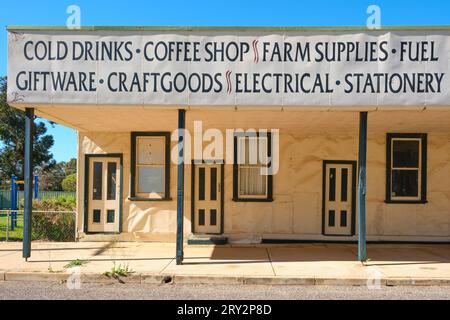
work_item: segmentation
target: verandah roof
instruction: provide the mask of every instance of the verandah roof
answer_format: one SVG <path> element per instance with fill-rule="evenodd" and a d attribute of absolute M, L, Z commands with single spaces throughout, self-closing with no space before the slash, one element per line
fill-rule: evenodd
<path fill-rule="evenodd" d="M 433 26 L 383 26 L 378 29 L 369 29 L 364 26 L 82 26 L 78 29 L 70 29 L 72 31 L 88 32 L 103 31 L 112 31 L 129 32 L 133 31 L 166 32 L 208 32 L 212 31 L 223 32 L 356 32 L 361 31 L 368 32 L 391 31 L 450 31 L 450 25 L 437 25 Z M 12 25 L 5 27 L 11 31 L 66 31 L 70 30 L 65 26 L 17 26 Z"/>

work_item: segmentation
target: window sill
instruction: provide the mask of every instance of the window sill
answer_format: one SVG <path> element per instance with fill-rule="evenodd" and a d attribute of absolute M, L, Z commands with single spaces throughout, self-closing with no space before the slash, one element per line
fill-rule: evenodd
<path fill-rule="evenodd" d="M 267 202 L 272 202 L 275 200 L 272 198 L 233 198 L 233 202 L 262 202 L 269 203 Z"/>
<path fill-rule="evenodd" d="M 172 198 L 154 198 L 136 197 L 130 197 L 127 199 L 131 201 L 142 202 L 146 202 L 144 201 L 151 202 L 157 202 L 172 201 Z"/>
<path fill-rule="evenodd" d="M 385 203 L 388 204 L 426 204 L 429 202 L 425 200 L 385 200 Z"/>

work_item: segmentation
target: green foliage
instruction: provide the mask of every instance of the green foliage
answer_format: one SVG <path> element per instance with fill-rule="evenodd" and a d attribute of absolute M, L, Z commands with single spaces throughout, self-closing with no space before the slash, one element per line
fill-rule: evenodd
<path fill-rule="evenodd" d="M 76 207 L 76 201 L 75 197 L 61 196 L 57 198 L 50 198 L 39 200 L 33 200 L 32 236 L 33 240 L 41 240 L 63 242 L 70 242 L 75 241 L 75 214 L 73 212 Z M 65 211 L 62 214 L 61 211 Z"/>
<path fill-rule="evenodd" d="M 58 163 L 50 168 L 37 168 L 37 174 L 39 177 L 39 189 L 47 191 L 57 191 L 62 190 L 62 182 L 65 176 L 61 171 Z"/>
<path fill-rule="evenodd" d="M 75 215 L 71 213 L 55 213 L 33 212 L 32 227 L 32 239 L 35 240 L 56 241 L 59 242 L 71 242 L 75 241 Z"/>
<path fill-rule="evenodd" d="M 66 175 L 67 176 L 73 174 L 77 172 L 77 160 L 74 158 L 73 158 L 66 162 L 64 162 L 64 166 L 63 168 Z"/>
<path fill-rule="evenodd" d="M 25 115 L 23 111 L 10 107 L 7 103 L 7 82 L 6 78 L 0 78 L 0 139 L 4 146 L 0 150 L 0 180 L 7 180 L 13 175 L 17 176 L 21 181 L 23 179 L 24 165 L 25 122 Z M 46 135 L 47 130 L 44 122 L 36 122 L 34 128 L 33 159 L 35 165 L 45 170 L 52 167 L 55 163 L 53 156 L 50 152 L 50 148 L 55 144 L 52 135 Z"/>
<path fill-rule="evenodd" d="M 77 177 L 76 173 L 75 173 L 68 175 L 62 182 L 62 189 L 65 191 L 71 192 L 75 192 L 76 190 Z"/>
<path fill-rule="evenodd" d="M 76 198 L 72 196 L 61 196 L 57 198 L 45 198 L 41 200 L 34 200 L 33 204 L 32 235 L 32 240 L 42 240 L 64 242 L 68 242 L 75 241 L 75 216 Z M 9 232 L 9 241 L 21 241 L 23 234 L 23 214 L 18 215 L 18 225 L 15 230 Z M 2 230 L 0 241 L 4 240 L 6 227 L 6 214 L 0 214 L 0 230 Z M 20 209 L 23 209 L 23 200 L 20 205 Z"/>
<path fill-rule="evenodd" d="M 76 211 L 76 198 L 72 196 L 60 196 L 56 198 L 44 198 L 41 200 L 36 200 L 38 199 L 33 200 L 33 210 L 38 211 Z M 20 205 L 20 208 L 23 209 L 23 200 Z"/>
<path fill-rule="evenodd" d="M 69 176 L 76 173 L 76 159 L 72 159 L 68 161 L 56 163 L 55 165 L 50 168 L 38 168 L 39 181 L 40 189 L 48 191 L 61 191 L 63 187 L 62 182 Z"/>
<path fill-rule="evenodd" d="M 88 262 L 89 261 L 77 259 L 70 262 L 63 267 L 66 269 L 68 269 L 76 267 L 80 267 L 85 266 Z"/>
<path fill-rule="evenodd" d="M 120 277 L 126 277 L 135 272 L 133 270 L 129 268 L 128 264 L 122 265 L 123 264 L 116 265 L 115 261 L 114 264 L 111 270 L 112 271 L 107 271 L 102 274 L 106 276 L 108 276 L 106 277 L 117 279 Z"/>

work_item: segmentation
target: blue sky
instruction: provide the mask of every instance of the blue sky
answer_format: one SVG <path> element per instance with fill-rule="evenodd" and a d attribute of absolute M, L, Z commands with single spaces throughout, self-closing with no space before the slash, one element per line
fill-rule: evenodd
<path fill-rule="evenodd" d="M 438 0 L 417 1 L 409 0 L 366 1 L 362 0 L 293 0 L 289 1 L 239 0 L 168 0 L 164 1 L 140 0 L 117 1 L 111 0 L 33 0 L 18 0 L 14 1 L 2 1 L 0 13 L 0 25 L 65 25 L 67 17 L 66 8 L 73 3 L 81 8 L 81 25 L 231 25 L 252 26 L 256 25 L 271 26 L 321 26 L 366 25 L 366 10 L 369 5 L 376 4 L 381 8 L 382 25 L 450 25 L 450 1 Z M 64 161 L 76 156 L 76 133 L 72 130 L 58 125 L 53 128 L 49 126 L 49 132 L 55 136 L 55 145 L 52 151 L 56 160 Z M 0 28 L 0 75 L 7 75 L 7 35 L 5 29 Z"/>

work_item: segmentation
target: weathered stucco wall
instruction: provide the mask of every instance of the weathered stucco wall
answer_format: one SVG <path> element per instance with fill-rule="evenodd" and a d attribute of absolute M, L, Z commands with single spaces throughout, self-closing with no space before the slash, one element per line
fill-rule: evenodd
<path fill-rule="evenodd" d="M 226 198 L 225 231 L 230 234 L 240 233 L 245 234 L 250 230 L 256 241 L 258 237 L 315 239 L 331 237 L 321 237 L 322 219 L 322 160 L 357 160 L 357 137 L 353 135 L 335 135 L 305 136 L 291 132 L 286 132 L 280 136 L 280 156 L 282 165 L 278 174 L 274 179 L 274 203 L 237 203 L 231 201 L 232 183 L 232 168 L 226 169 Z M 450 238 L 450 135 L 430 134 L 428 142 L 428 204 L 388 204 L 384 202 L 386 191 L 386 138 L 384 134 L 372 134 L 368 141 L 367 193 L 367 234 L 370 239 L 415 239 Z"/>
<path fill-rule="evenodd" d="M 427 183 L 427 204 L 390 204 L 384 203 L 385 191 L 385 170 L 386 139 L 384 135 L 379 134 L 370 139 L 368 147 L 367 208 L 367 220 L 368 234 L 383 236 L 406 236 L 431 238 L 436 237 L 445 237 L 449 238 L 450 234 L 450 134 L 429 133 L 428 138 Z"/>
<path fill-rule="evenodd" d="M 280 128 L 280 169 L 274 180 L 274 203 L 248 203 L 232 201 L 233 170 L 231 165 L 225 165 L 225 234 L 235 241 L 258 241 L 262 238 L 323 239 L 347 239 L 342 237 L 336 238 L 322 236 L 322 160 L 357 160 L 358 144 L 358 112 L 287 112 L 273 111 L 243 112 L 225 111 L 209 112 L 192 110 L 186 113 L 187 128 L 192 131 L 194 120 L 203 120 L 203 129 L 217 128 L 223 131 L 228 128 Z M 368 163 L 367 174 L 367 229 L 368 239 L 379 240 L 450 240 L 450 133 L 437 131 L 431 124 L 426 126 L 418 120 L 408 125 L 401 121 L 402 114 L 385 112 L 372 117 L 369 113 Z M 128 200 L 130 185 L 130 133 L 79 132 L 79 162 L 78 197 L 79 215 L 78 228 L 82 231 L 84 191 L 84 154 L 95 153 L 124 153 L 123 204 L 123 239 L 171 241 L 175 239 L 176 223 L 176 165 L 171 165 L 171 202 L 135 202 Z M 428 132 L 428 204 L 385 204 L 386 154 L 386 132 Z M 190 199 L 191 179 L 191 167 L 187 165 L 185 171 L 185 235 L 191 232 L 191 203 Z M 158 121 L 158 117 L 148 117 L 148 131 L 172 131 L 177 125 L 176 111 L 170 111 L 171 117 L 167 117 L 164 122 Z M 349 125 L 343 125 L 341 121 L 348 121 Z M 172 141 L 172 148 L 177 144 Z"/>
<path fill-rule="evenodd" d="M 150 240 L 171 241 L 175 239 L 176 221 L 176 165 L 171 164 L 170 194 L 173 200 L 165 202 L 144 202 L 130 201 L 130 186 L 131 136 L 130 132 L 79 132 L 78 142 L 79 146 L 79 152 L 78 157 L 79 161 L 78 180 L 78 212 L 79 214 L 78 225 L 79 230 L 83 230 L 84 212 L 84 182 L 85 154 L 123 153 L 123 234 L 122 238 L 128 240 Z M 150 129 L 147 131 L 171 131 L 175 129 L 177 125 L 177 110 L 162 113 L 155 112 L 153 117 L 149 117 L 141 119 L 139 125 L 146 123 Z M 121 114 L 123 121 L 127 121 L 123 114 Z M 106 113 L 104 117 L 109 117 Z"/>

